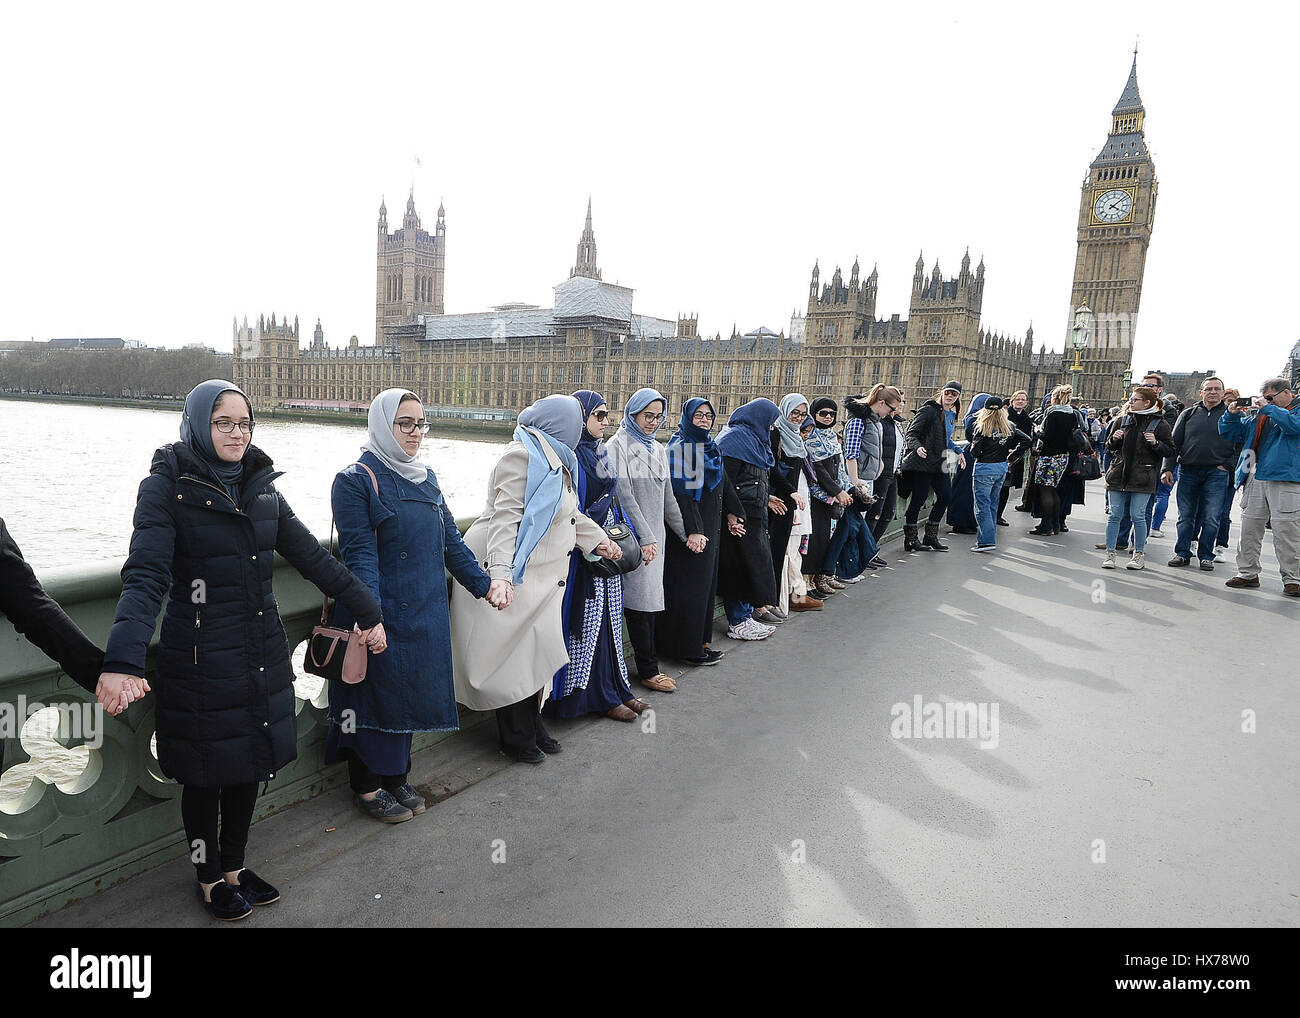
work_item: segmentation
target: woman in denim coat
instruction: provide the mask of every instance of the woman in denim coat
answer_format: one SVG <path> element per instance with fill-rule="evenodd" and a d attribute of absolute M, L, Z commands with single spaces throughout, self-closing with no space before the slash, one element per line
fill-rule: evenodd
<path fill-rule="evenodd" d="M 326 762 L 347 761 L 355 803 L 362 812 L 383 822 L 398 823 L 426 810 L 425 801 L 407 781 L 413 732 L 457 731 L 458 719 L 452 673 L 448 588 L 443 569 L 478 599 L 487 596 L 493 583 L 465 545 L 432 471 L 415 458 L 427 427 L 421 401 L 410 391 L 389 388 L 374 399 L 369 410 L 369 435 L 359 461 L 337 474 L 331 494 L 343 560 L 385 608 L 387 652 L 370 658 L 366 678 L 357 685 L 335 684 L 330 691 L 330 726 L 327 737 Z M 334 625 L 350 629 L 352 617 L 339 604 Z"/>

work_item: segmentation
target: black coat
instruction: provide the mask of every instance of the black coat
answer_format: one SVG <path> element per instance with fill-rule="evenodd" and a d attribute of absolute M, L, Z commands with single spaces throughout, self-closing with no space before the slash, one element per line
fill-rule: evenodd
<path fill-rule="evenodd" d="M 731 478 L 745 512 L 745 536 L 737 539 L 724 529 L 721 539 L 718 591 L 725 599 L 745 601 L 755 606 L 777 604 L 778 597 L 768 529 L 769 470 L 732 457 L 723 457 L 724 468 Z"/>
<path fill-rule="evenodd" d="M 944 411 L 940 403 L 933 398 L 924 402 L 906 425 L 902 470 L 935 473 L 942 472 L 945 451 L 948 447 L 948 437 Z M 915 450 L 925 447 L 926 457 L 920 457 Z"/>
<path fill-rule="evenodd" d="M 1173 456 L 1176 450 L 1172 440 L 1172 430 L 1162 415 L 1126 415 L 1113 424 L 1107 435 L 1108 446 L 1113 455 L 1105 477 L 1107 487 L 1112 490 L 1155 493 L 1163 457 Z M 1155 443 L 1150 445 L 1142 436 L 1147 429 L 1154 431 Z M 1117 442 L 1115 435 L 1121 432 L 1123 436 Z"/>
<path fill-rule="evenodd" d="M 9 619 L 15 630 L 59 665 L 72 679 L 89 692 L 94 694 L 103 663 L 103 652 L 90 641 L 66 613 L 44 590 L 0 518 L 0 613 Z"/>
<path fill-rule="evenodd" d="M 290 652 L 271 587 L 275 552 L 279 552 L 313 584 L 341 601 L 365 629 L 382 620 L 379 608 L 368 588 L 325 551 L 276 490 L 271 460 L 254 445 L 246 451 L 240 505 L 234 503 L 187 444 L 179 443 L 158 449 L 148 477 L 140 484 L 129 554 L 122 570 L 123 589 L 105 656 L 105 670 L 142 676 L 159 609 L 167 593 L 152 688 L 156 698 L 157 753 L 162 772 L 184 785 L 214 787 L 268 780 L 296 756 L 297 732 Z"/>

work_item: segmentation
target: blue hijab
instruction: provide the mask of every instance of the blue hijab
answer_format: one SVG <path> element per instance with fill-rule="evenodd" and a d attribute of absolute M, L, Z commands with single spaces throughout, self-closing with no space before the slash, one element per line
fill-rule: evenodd
<path fill-rule="evenodd" d="M 610 466 L 603 440 L 592 437 L 586 426 L 587 421 L 595 410 L 607 402 L 600 393 L 590 390 L 580 390 L 571 394 L 579 401 L 583 416 L 583 427 L 576 450 L 576 457 L 582 469 L 575 481 L 578 486 L 582 511 L 602 525 L 613 501 L 616 479 Z"/>
<path fill-rule="evenodd" d="M 774 462 L 769 435 L 772 426 L 780 416 L 780 410 L 775 402 L 765 398 L 757 398 L 743 405 L 731 414 L 728 424 L 718 436 L 717 445 L 723 455 L 760 467 L 771 468 Z"/>
<path fill-rule="evenodd" d="M 692 398 L 685 403 L 678 428 L 668 443 L 668 457 L 673 490 L 678 496 L 688 496 L 699 502 L 705 490 L 712 492 L 721 481 L 723 470 L 722 455 L 709 430 L 693 425 L 692 417 L 702 405 L 714 410 L 712 404 L 705 398 Z"/>
<path fill-rule="evenodd" d="M 571 396 L 559 394 L 540 399 L 519 414 L 517 427 L 513 437 L 527 448 L 529 461 L 523 513 L 518 529 L 512 568 L 512 584 L 522 584 L 527 560 L 553 522 L 565 492 L 564 469 L 574 478 L 578 473 L 578 465 L 574 450 L 578 443 L 583 425 L 582 411 L 578 400 Z M 561 466 L 552 470 L 541 441 L 549 445 L 560 461 Z M 528 428 L 541 435 L 541 440 Z"/>
<path fill-rule="evenodd" d="M 250 422 L 254 419 L 251 403 L 245 393 L 231 382 L 218 379 L 203 381 L 191 390 L 185 401 L 180 429 L 180 440 L 194 451 L 236 504 L 238 504 L 243 476 L 243 460 L 233 463 L 224 460 L 218 455 L 211 438 L 211 423 L 213 408 L 223 393 L 233 392 L 241 396 L 248 407 Z"/>
<path fill-rule="evenodd" d="M 987 401 L 991 398 L 990 394 L 984 393 L 979 393 L 972 401 L 969 406 L 968 411 L 963 420 L 963 432 L 969 440 L 975 420 Z"/>
<path fill-rule="evenodd" d="M 648 449 L 652 449 L 655 443 L 653 436 L 662 425 L 666 415 L 667 401 L 663 395 L 653 388 L 641 388 L 634 393 L 626 405 L 624 417 L 621 428 Z M 635 420 L 635 416 L 644 410 L 655 400 L 663 402 L 665 416 L 661 418 L 654 431 L 649 434 L 645 433 Z"/>

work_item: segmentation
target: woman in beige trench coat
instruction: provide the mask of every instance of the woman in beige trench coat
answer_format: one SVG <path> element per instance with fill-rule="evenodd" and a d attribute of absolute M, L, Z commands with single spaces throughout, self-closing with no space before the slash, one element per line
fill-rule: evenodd
<path fill-rule="evenodd" d="M 576 470 L 575 448 L 584 423 L 579 402 L 569 395 L 553 395 L 538 401 L 520 414 L 514 440 L 505 449 L 489 479 L 487 505 L 465 535 L 465 542 L 493 580 L 505 581 L 506 610 L 498 613 L 491 602 L 453 593 L 450 607 L 454 678 L 457 701 L 474 710 L 495 710 L 503 752 L 517 760 L 538 764 L 561 746 L 546 733 L 540 718 L 541 703 L 556 671 L 569 662 L 560 613 L 571 553 L 576 548 L 616 560 L 621 554 L 599 525 L 579 511 L 573 476 Z"/>

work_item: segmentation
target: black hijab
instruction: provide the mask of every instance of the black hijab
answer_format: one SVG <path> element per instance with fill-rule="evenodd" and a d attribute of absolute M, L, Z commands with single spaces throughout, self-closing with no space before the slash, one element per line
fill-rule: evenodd
<path fill-rule="evenodd" d="M 211 438 L 211 423 L 213 408 L 224 393 L 233 392 L 239 395 L 247 406 L 251 423 L 253 416 L 251 402 L 243 391 L 228 381 L 212 378 L 197 385 L 186 397 L 180 430 L 181 441 L 196 453 L 212 475 L 238 505 L 244 472 L 243 460 L 232 463 L 221 458 L 216 451 Z M 251 445 L 251 433 L 250 444 L 245 447 L 245 456 Z"/>

